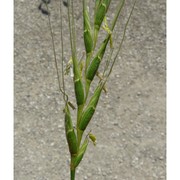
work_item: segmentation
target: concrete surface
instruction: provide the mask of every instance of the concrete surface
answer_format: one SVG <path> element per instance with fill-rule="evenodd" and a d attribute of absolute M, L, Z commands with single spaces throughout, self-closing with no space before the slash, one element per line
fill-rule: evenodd
<path fill-rule="evenodd" d="M 82 162 L 77 170 L 77 180 L 161 180 L 166 180 L 166 116 L 165 112 L 166 88 L 166 13 L 166 4 L 165 0 L 150 0 L 142 1 L 138 0 L 137 4 L 128 28 L 127 35 L 121 53 L 108 82 L 108 94 L 103 93 L 95 115 L 89 127 L 97 138 L 97 146 L 89 145 L 87 152 Z M 15 147 L 14 152 L 15 163 L 14 170 L 15 180 L 69 180 L 69 154 L 64 132 L 63 101 L 61 96 L 58 92 L 57 80 L 54 65 L 52 49 L 47 17 L 38 10 L 39 1 L 15 0 L 14 19 L 14 25 L 15 29 L 14 36 L 15 43 L 14 56 L 15 103 L 14 108 L 15 113 L 14 128 Z M 58 0 L 52 0 L 50 7 L 52 22 L 55 35 L 58 59 L 60 62 L 60 44 L 59 46 L 60 34 Z M 76 0 L 76 16 L 78 43 L 78 52 L 80 57 L 82 52 L 83 44 L 81 33 L 82 27 L 81 11 L 82 9 L 80 1 Z M 66 63 L 69 59 L 69 50 L 70 50 L 67 27 L 65 25 L 64 29 Z M 66 85 L 72 101 L 74 100 L 71 85 L 72 81 L 70 77 L 66 77 Z M 130 11 L 133 0 L 128 2 L 124 11 L 124 15 Z M 63 11 L 64 22 L 67 22 L 67 10 L 64 6 Z M 113 11 L 118 1 L 114 0 L 109 14 L 113 14 Z"/>

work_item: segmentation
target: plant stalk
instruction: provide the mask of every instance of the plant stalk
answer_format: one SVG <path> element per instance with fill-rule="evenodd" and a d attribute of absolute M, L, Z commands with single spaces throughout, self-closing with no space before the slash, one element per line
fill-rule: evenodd
<path fill-rule="evenodd" d="M 71 153 L 71 158 L 70 171 L 70 180 L 75 180 L 75 176 L 76 168 L 74 166 L 74 157 Z"/>
<path fill-rule="evenodd" d="M 72 180 L 75 180 L 75 169 L 71 169 L 70 172 L 70 177 L 71 175 L 70 179 Z"/>

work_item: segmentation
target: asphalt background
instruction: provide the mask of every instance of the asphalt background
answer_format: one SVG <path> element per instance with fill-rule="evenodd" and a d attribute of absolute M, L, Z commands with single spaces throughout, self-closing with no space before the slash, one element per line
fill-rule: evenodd
<path fill-rule="evenodd" d="M 166 0 L 151 0 L 142 1 L 138 0 L 132 18 L 128 27 L 126 38 L 124 42 L 123 47 L 107 84 L 108 94 L 103 93 L 96 112 L 89 128 L 97 136 L 97 144 L 95 148 L 91 143 L 83 160 L 77 170 L 76 176 L 78 180 L 149 180 L 166 180 L 166 114 L 165 110 L 166 96 Z M 15 160 L 14 171 L 14 180 L 65 180 L 69 179 L 69 154 L 64 132 L 64 124 L 63 103 L 62 96 L 59 94 L 56 75 L 53 58 L 52 48 L 47 16 L 43 15 L 38 9 L 40 1 L 15 0 L 14 5 L 14 42 L 15 46 L 14 53 L 14 96 L 15 100 L 14 109 L 15 114 L 14 125 L 14 156 Z M 59 4 L 59 0 L 52 0 L 51 4 L 49 5 L 55 38 L 55 42 L 57 50 L 58 59 L 60 62 L 60 45 Z M 81 14 L 82 8 L 80 0 L 75 1 L 76 19 L 76 25 L 78 40 L 78 55 L 81 56 L 83 47 L 82 32 L 82 21 Z M 67 23 L 67 9 L 63 6 L 63 16 L 65 25 L 63 29 L 65 44 L 65 62 L 69 61 L 70 55 L 69 54 L 70 50 Z M 66 76 L 66 85 L 70 98 L 73 102 L 72 80 L 70 76 Z M 122 17 L 126 17 L 132 6 L 133 1 L 127 1 Z M 113 15 L 116 6 L 118 2 L 114 0 L 111 6 L 109 16 Z"/>

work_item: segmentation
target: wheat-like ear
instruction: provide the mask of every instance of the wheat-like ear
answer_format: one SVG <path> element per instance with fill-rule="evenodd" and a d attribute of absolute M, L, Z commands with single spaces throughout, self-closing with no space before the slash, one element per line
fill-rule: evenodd
<path fill-rule="evenodd" d="M 126 0 L 121 0 L 117 6 L 117 10 L 114 17 L 111 22 L 111 25 L 109 26 L 106 20 L 106 14 L 112 1 L 110 0 L 95 0 L 94 17 L 94 22 L 91 23 L 90 16 L 90 12 L 88 12 L 87 4 L 86 0 L 83 0 L 83 29 L 84 45 L 86 52 L 85 69 L 81 68 L 83 62 L 78 60 L 76 49 L 76 44 L 77 44 L 75 23 L 74 12 L 74 5 L 73 0 L 68 0 L 68 19 L 70 39 L 71 55 L 72 55 L 73 75 L 74 73 L 73 80 L 74 88 L 77 110 L 77 116 L 75 128 L 73 124 L 73 120 L 71 116 L 70 107 L 74 110 L 75 109 L 74 103 L 69 102 L 68 96 L 66 92 L 64 76 L 64 66 L 63 62 L 64 56 L 63 27 L 62 10 L 62 1 L 60 2 L 61 38 L 61 73 L 59 72 L 56 54 L 53 32 L 49 13 L 48 16 L 49 24 L 52 41 L 53 52 L 56 71 L 58 80 L 59 90 L 63 95 L 63 97 L 65 104 L 64 110 L 65 120 L 65 133 L 69 149 L 71 159 L 70 168 L 70 179 L 75 180 L 75 175 L 76 169 L 80 163 L 86 151 L 88 145 L 89 139 L 95 144 L 96 138 L 93 134 L 89 133 L 86 136 L 83 142 L 81 142 L 84 134 L 94 114 L 103 89 L 112 71 L 112 69 L 120 51 L 125 37 L 125 33 L 130 19 L 135 6 L 136 0 L 135 1 L 127 21 L 125 25 L 124 30 L 121 41 L 117 50 L 117 52 L 113 58 L 112 57 L 114 50 L 112 43 L 112 35 L 119 16 L 120 16 L 122 8 L 123 8 Z M 107 48 L 110 41 L 110 46 L 111 52 L 107 59 L 103 74 L 100 78 L 99 82 L 96 87 L 93 94 L 89 98 L 89 90 L 94 79 L 94 76 L 99 74 L 98 70 Z M 106 32 L 106 36 L 98 49 L 96 55 L 94 52 L 98 38 L 98 35 L 101 27 L 103 27 Z M 47 11 L 49 12 L 47 1 L 46 3 Z M 104 26 L 101 25 L 104 20 Z"/>

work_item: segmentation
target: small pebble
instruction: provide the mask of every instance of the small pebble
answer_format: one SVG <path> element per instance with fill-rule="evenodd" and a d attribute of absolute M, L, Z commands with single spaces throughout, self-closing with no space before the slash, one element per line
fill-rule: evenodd
<path fill-rule="evenodd" d="M 159 159 L 162 160 L 165 158 L 162 156 L 160 156 Z"/>

